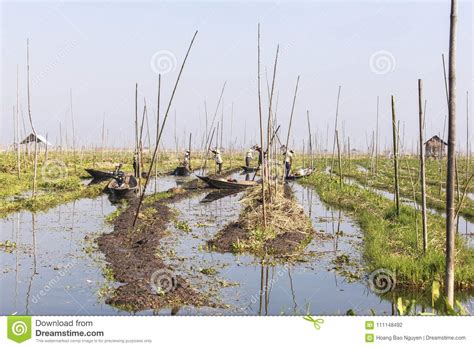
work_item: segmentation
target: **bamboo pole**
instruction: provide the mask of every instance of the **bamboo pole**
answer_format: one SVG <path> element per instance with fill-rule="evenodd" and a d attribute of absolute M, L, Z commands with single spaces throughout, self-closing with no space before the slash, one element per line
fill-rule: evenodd
<path fill-rule="evenodd" d="M 448 97 L 449 103 L 448 112 L 449 116 L 448 127 L 448 149 L 447 172 L 446 199 L 446 263 L 445 286 L 445 295 L 447 299 L 447 303 L 452 307 L 454 303 L 454 269 L 455 263 L 455 216 L 454 195 L 455 165 L 456 127 L 456 43 L 457 21 L 457 0 L 451 0 L 450 27 L 449 50 L 449 92 Z"/>
<path fill-rule="evenodd" d="M 135 94 L 135 148 L 134 155 L 136 163 L 135 171 L 135 175 L 138 179 L 140 170 L 139 167 L 139 157 L 138 153 L 139 149 L 138 140 L 138 83 L 136 83 Z"/>
<path fill-rule="evenodd" d="M 469 128 L 469 93 L 470 92 L 466 91 L 466 181 L 469 177 L 470 169 L 470 152 L 469 135 L 470 137 Z"/>
<path fill-rule="evenodd" d="M 16 123 L 16 136 L 17 158 L 17 171 L 18 179 L 20 179 L 21 173 L 21 160 L 20 143 L 20 139 L 19 132 L 20 134 L 19 117 L 19 68 L 17 64 L 17 75 L 16 80 L 17 78 L 16 91 Z"/>
<path fill-rule="evenodd" d="M 339 183 L 342 188 L 343 183 L 342 164 L 341 157 L 340 144 L 339 140 L 338 131 L 336 130 L 335 134 L 337 147 L 338 161 L 339 179 Z"/>
<path fill-rule="evenodd" d="M 285 151 L 287 152 L 289 151 L 288 147 L 290 134 L 292 123 L 294 112 L 295 105 L 298 88 L 300 77 L 299 75 L 298 75 L 296 83 L 292 105 L 288 130 L 285 146 Z M 285 180 L 285 177 L 286 171 L 284 167 L 283 168 L 282 182 L 286 181 Z"/>
<path fill-rule="evenodd" d="M 340 99 L 341 85 L 340 87 L 339 85 L 338 94 L 336 108 L 335 126 L 334 129 L 334 137 L 332 153 L 331 166 L 330 177 L 332 177 L 332 172 L 334 164 L 335 156 L 336 138 L 335 136 L 337 128 L 338 122 L 339 101 Z"/>
<path fill-rule="evenodd" d="M 179 81 L 189 54 L 198 31 L 196 31 L 190 43 L 182 64 L 175 83 L 168 105 L 164 116 L 163 123 L 160 130 L 151 161 L 143 190 L 140 197 L 136 212 L 132 226 L 134 227 L 136 223 L 145 194 L 147 185 L 150 177 L 151 170 L 152 170 L 158 148 L 159 142 L 162 136 L 163 130 L 165 126 L 175 93 L 177 89 Z"/>
<path fill-rule="evenodd" d="M 309 110 L 307 110 L 307 122 L 309 137 L 309 145 L 308 143 L 309 149 L 308 148 L 309 154 L 309 159 L 311 164 L 311 168 L 315 168 L 314 167 L 313 148 L 312 143 L 311 126 L 310 123 Z"/>
<path fill-rule="evenodd" d="M 423 244 L 423 253 L 425 254 L 427 250 L 428 242 L 427 220 L 426 195 L 425 161 L 424 135 L 425 123 L 425 118 L 424 111 L 422 103 L 422 94 L 423 84 L 421 79 L 418 79 L 419 122 L 419 148 L 420 170 L 420 176 L 421 194 L 422 204 L 421 208 L 422 212 L 422 222 Z"/>
<path fill-rule="evenodd" d="M 400 201 L 399 195 L 398 160 L 398 152 L 397 145 L 398 141 L 397 138 L 397 130 L 395 110 L 395 102 L 393 94 L 391 97 L 392 117 L 393 142 L 393 151 L 394 165 L 395 195 L 395 199 L 397 215 L 398 217 L 400 214 Z"/>
<path fill-rule="evenodd" d="M 348 146 L 349 150 L 348 154 L 348 158 L 349 164 L 348 162 L 348 167 L 349 177 L 351 174 L 351 152 L 350 137 L 348 137 Z"/>
<path fill-rule="evenodd" d="M 76 154 L 75 132 L 74 119 L 73 109 L 72 98 L 72 87 L 70 90 L 70 108 L 71 116 L 72 134 L 72 138 L 73 154 L 74 168 L 74 172 L 77 173 Z"/>
<path fill-rule="evenodd" d="M 38 148 L 37 134 L 35 128 L 33 124 L 31 112 L 30 93 L 30 76 L 29 53 L 29 39 L 27 39 L 27 97 L 28 113 L 31 127 L 35 138 L 34 141 L 34 166 L 33 185 L 32 196 L 34 199 L 36 195 L 37 181 L 37 176 Z"/>
<path fill-rule="evenodd" d="M 268 116 L 267 127 L 267 145 L 266 149 L 268 160 L 263 162 L 263 175 L 270 179 L 269 171 L 269 167 L 268 165 L 270 161 L 270 141 L 272 129 L 271 130 L 272 114 L 272 108 L 274 91 L 276 76 L 277 65 L 278 61 L 279 49 L 279 45 L 277 45 L 276 53 L 274 62 L 273 71 L 272 83 L 269 98 Z M 272 196 L 270 189 L 270 197 Z M 263 158 L 264 161 L 264 155 Z"/>
<path fill-rule="evenodd" d="M 264 157 L 264 146 L 263 125 L 262 114 L 261 91 L 261 81 L 260 58 L 260 23 L 258 23 L 258 31 L 257 54 L 258 66 L 257 70 L 258 88 L 258 108 L 259 116 L 260 138 L 260 149 L 262 158 L 262 162 L 265 162 Z M 265 182 L 266 182 L 265 173 L 263 173 L 262 178 L 261 192 L 262 196 L 262 215 L 264 228 L 266 229 L 267 225 L 266 224 L 266 215 Z M 262 164 L 264 168 L 264 163 L 262 163 Z"/>
<path fill-rule="evenodd" d="M 375 174 L 379 173 L 378 172 L 378 166 L 379 146 L 379 96 L 377 96 L 377 101 L 376 120 L 376 127 L 375 146 Z"/>

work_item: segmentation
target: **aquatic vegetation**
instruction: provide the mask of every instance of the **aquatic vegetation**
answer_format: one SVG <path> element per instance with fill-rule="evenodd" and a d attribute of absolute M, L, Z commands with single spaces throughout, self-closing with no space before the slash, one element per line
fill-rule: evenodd
<path fill-rule="evenodd" d="M 176 220 L 174 222 L 174 227 L 182 231 L 187 232 L 192 232 L 192 228 L 189 226 L 188 222 L 184 221 L 180 221 Z"/>
<path fill-rule="evenodd" d="M 417 227 L 414 208 L 403 206 L 399 218 L 394 213 L 394 206 L 392 201 L 366 189 L 353 185 L 346 185 L 340 186 L 336 178 L 332 179 L 324 174 L 315 174 L 302 182 L 315 188 L 322 201 L 341 208 L 350 213 L 365 233 L 363 251 L 370 270 L 385 269 L 393 271 L 396 275 L 397 287 L 419 288 L 424 287 L 436 280 L 443 280 L 445 259 L 444 250 L 445 231 L 444 224 L 444 219 L 435 215 L 429 215 L 429 243 L 428 252 L 423 256 L 420 238 L 417 234 L 421 229 L 419 220 Z M 465 288 L 474 289 L 474 250 L 467 247 L 466 243 L 460 238 L 456 238 L 456 245 L 457 254 L 455 274 L 456 286 L 461 289 Z"/>

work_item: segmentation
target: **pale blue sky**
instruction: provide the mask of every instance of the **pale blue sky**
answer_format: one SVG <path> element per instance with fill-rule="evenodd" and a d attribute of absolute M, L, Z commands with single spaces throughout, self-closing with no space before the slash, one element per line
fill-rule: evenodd
<path fill-rule="evenodd" d="M 139 83 L 141 109 L 145 97 L 150 107 L 155 107 L 157 78 L 151 63 L 154 53 L 163 50 L 171 52 L 177 60 L 177 68 L 163 75 L 163 101 L 167 101 L 186 49 L 195 30 L 199 31 L 174 102 L 167 129 L 166 145 L 173 146 L 174 109 L 177 115 L 178 136 L 191 131 L 196 141 L 201 138 L 204 120 L 204 100 L 207 101 L 209 117 L 213 114 L 222 84 L 228 81 L 224 96 L 225 134 L 229 140 L 231 106 L 234 105 L 233 137 L 242 143 L 246 134 L 247 147 L 257 137 L 258 125 L 256 75 L 256 48 L 257 22 L 262 26 L 262 67 L 271 72 L 276 46 L 280 43 L 280 56 L 277 73 L 278 117 L 286 133 L 296 76 L 301 74 L 301 83 L 296 105 L 293 135 L 298 146 L 306 135 L 306 109 L 310 110 L 313 131 L 326 138 L 326 125 L 333 126 L 338 85 L 342 85 L 340 112 L 340 133 L 344 121 L 346 138 L 350 135 L 353 148 L 366 149 L 366 137 L 375 129 L 376 99 L 380 95 L 381 144 L 391 145 L 390 94 L 396 95 L 398 117 L 405 126 L 405 146 L 410 149 L 417 136 L 417 78 L 423 78 L 427 103 L 427 135 L 442 133 L 446 104 L 440 53 L 448 54 L 449 16 L 449 1 L 290 2 L 115 2 L 3 2 L 1 21 L 1 146 L 12 143 L 12 108 L 15 103 L 16 67 L 19 63 L 21 104 L 28 130 L 26 107 L 26 38 L 30 38 L 31 92 L 32 114 L 39 134 L 48 134 L 51 143 L 57 143 L 60 121 L 70 137 L 69 89 L 73 88 L 73 103 L 78 143 L 83 145 L 100 144 L 102 118 L 105 113 L 110 145 L 133 144 L 134 84 Z M 466 91 L 472 94 L 473 79 L 472 68 L 472 3 L 465 1 L 459 5 L 458 64 L 459 141 L 464 149 L 466 136 Z M 371 65 L 371 57 L 376 61 L 379 53 L 388 60 L 388 67 Z"/>

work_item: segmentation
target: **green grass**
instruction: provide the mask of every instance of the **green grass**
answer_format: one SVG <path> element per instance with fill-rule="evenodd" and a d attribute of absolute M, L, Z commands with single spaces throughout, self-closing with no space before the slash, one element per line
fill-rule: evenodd
<path fill-rule="evenodd" d="M 352 185 L 344 184 L 341 189 L 337 178 L 330 179 L 326 174 L 314 174 L 301 182 L 315 188 L 323 202 L 340 208 L 350 213 L 364 232 L 364 242 L 363 253 L 370 272 L 379 269 L 388 269 L 396 273 L 397 286 L 419 288 L 429 286 L 435 281 L 443 281 L 445 262 L 444 248 L 445 242 L 445 235 L 444 220 L 439 216 L 430 214 L 428 221 L 428 238 L 429 242 L 427 254 L 423 255 L 421 248 L 421 219 L 418 219 L 418 227 L 415 222 L 415 211 L 412 207 L 402 206 L 400 217 L 396 216 L 393 202 L 371 191 Z M 455 279 L 457 288 L 474 288 L 474 250 L 469 248 L 461 238 L 456 238 L 456 258 Z"/>

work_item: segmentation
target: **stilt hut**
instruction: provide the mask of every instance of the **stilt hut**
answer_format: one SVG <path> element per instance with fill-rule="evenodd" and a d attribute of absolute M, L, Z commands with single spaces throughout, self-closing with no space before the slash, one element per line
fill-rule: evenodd
<path fill-rule="evenodd" d="M 425 148 L 425 154 L 426 158 L 442 158 L 446 152 L 446 147 L 448 144 L 438 136 L 436 135 L 427 140 L 424 144 Z"/>

